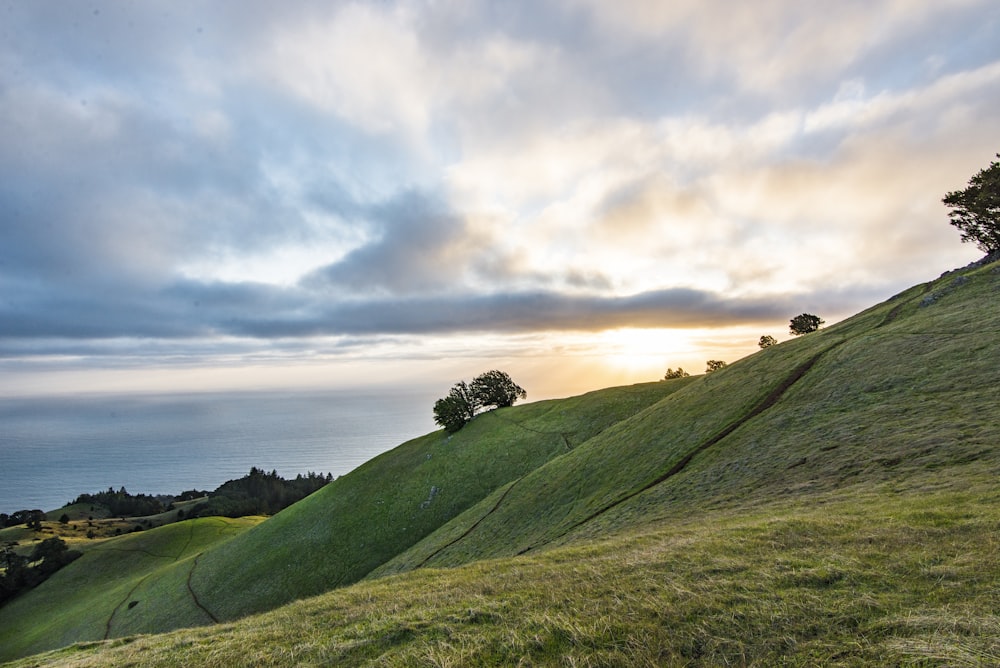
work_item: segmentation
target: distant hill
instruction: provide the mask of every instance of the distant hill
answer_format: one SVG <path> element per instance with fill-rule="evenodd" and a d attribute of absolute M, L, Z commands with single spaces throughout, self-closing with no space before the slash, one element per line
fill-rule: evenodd
<path fill-rule="evenodd" d="M 87 645 L 32 661 L 82 665 L 185 660 L 223 665 L 227 657 L 279 663 L 488 665 L 526 660 L 533 663 L 822 665 L 913 662 L 924 665 L 1000 662 L 1000 543 L 1000 498 L 995 485 L 1000 465 L 1000 263 L 950 273 L 828 328 L 758 352 L 713 374 L 609 390 L 484 413 L 451 438 L 439 431 L 407 442 L 231 539 L 205 542 L 190 559 L 122 566 L 110 560 L 115 549 L 153 551 L 134 542 L 185 528 L 186 522 L 110 541 L 104 554 L 89 553 L 0 611 L 0 658 L 9 659 L 67 644 L 228 621 L 323 593 L 230 626 L 212 626 L 115 645 Z M 110 596 L 82 576 L 86 571 L 123 572 L 132 589 Z"/>

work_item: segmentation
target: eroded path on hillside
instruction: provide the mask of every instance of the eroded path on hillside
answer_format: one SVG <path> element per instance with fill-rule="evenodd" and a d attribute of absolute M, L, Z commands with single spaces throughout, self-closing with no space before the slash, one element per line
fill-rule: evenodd
<path fill-rule="evenodd" d="M 500 415 L 495 412 L 495 410 L 485 414 L 491 416 L 495 419 L 505 422 L 527 431 L 545 436 L 555 436 L 562 440 L 564 448 L 568 451 L 572 449 L 570 442 L 566 433 L 559 431 L 545 431 L 536 429 L 528 426 L 522 423 Z"/>
<path fill-rule="evenodd" d="M 189 552 L 195 542 L 196 532 L 211 534 L 211 538 L 218 539 L 234 531 L 235 527 L 231 522 L 221 518 L 204 518 L 187 522 L 187 535 L 182 544 L 175 550 L 161 552 L 143 547 L 134 548 L 113 546 L 95 548 L 95 552 L 112 552 L 140 554 L 156 559 L 170 560 L 166 564 L 156 567 L 139 579 L 119 601 L 105 621 L 104 640 L 111 639 L 116 618 L 126 609 L 130 609 L 139 603 L 134 598 L 135 593 L 151 578 L 164 568 L 189 559 L 191 564 L 184 576 L 187 593 L 193 605 L 206 615 L 212 622 L 219 622 L 217 618 L 200 600 L 192 584 L 192 576 L 200 558 L 204 553 L 204 549 L 192 556 Z M 199 542 L 205 541 L 203 536 Z"/>
<path fill-rule="evenodd" d="M 620 497 L 573 524 L 562 532 L 546 541 L 520 550 L 518 554 L 523 554 L 563 537 L 616 507 L 681 473 L 695 457 L 725 439 L 735 431 L 776 404 L 784 394 L 812 369 L 819 360 L 843 343 L 848 339 L 841 339 L 813 356 L 795 368 L 766 396 L 745 414 L 732 422 L 716 434 L 692 449 L 666 471 L 652 481 Z"/>
<path fill-rule="evenodd" d="M 413 568 L 420 568 L 424 566 L 432 559 L 444 551 L 458 543 L 464 539 L 472 533 L 488 518 L 500 507 L 506 497 L 522 478 L 519 478 L 509 484 L 507 488 L 499 497 L 494 505 L 475 522 L 471 525 L 459 536 L 436 549 L 418 563 Z"/>
<path fill-rule="evenodd" d="M 201 552 L 193 558 L 193 563 L 186 576 L 186 587 L 195 605 L 201 610 L 215 623 L 219 622 L 218 618 L 202 604 L 192 586 L 192 577 L 200 557 L 205 553 Z"/>

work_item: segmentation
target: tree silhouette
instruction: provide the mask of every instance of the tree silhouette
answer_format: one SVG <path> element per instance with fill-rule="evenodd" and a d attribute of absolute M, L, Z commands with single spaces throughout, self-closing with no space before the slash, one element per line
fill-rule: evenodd
<path fill-rule="evenodd" d="M 706 363 L 706 373 L 711 373 L 722 369 L 726 367 L 727 363 L 723 361 L 719 360 L 708 360 Z"/>
<path fill-rule="evenodd" d="M 950 223 L 961 231 L 961 242 L 974 242 L 980 250 L 988 254 L 1000 253 L 1000 162 L 994 160 L 988 168 L 982 170 L 972 177 L 965 189 L 949 192 L 942 200 L 945 205 L 952 209 L 949 213 Z"/>
<path fill-rule="evenodd" d="M 817 316 L 807 313 L 803 313 L 791 319 L 790 324 L 790 333 L 797 336 L 817 331 L 821 325 L 825 322 Z"/>
<path fill-rule="evenodd" d="M 524 399 L 527 395 L 525 390 L 515 383 L 507 373 L 496 370 L 491 370 L 480 375 L 473 379 L 470 387 L 473 395 L 479 407 L 492 407 L 499 408 L 512 406 L 517 399 Z"/>
<path fill-rule="evenodd" d="M 444 427 L 447 432 L 452 433 L 457 432 L 483 408 L 498 408 L 512 406 L 517 399 L 524 399 L 527 395 L 525 390 L 515 383 L 507 373 L 496 370 L 492 370 L 475 377 L 470 385 L 462 381 L 452 387 L 447 396 L 435 402 L 433 409 L 435 423 Z"/>
<path fill-rule="evenodd" d="M 433 409 L 435 423 L 444 427 L 447 432 L 452 433 L 456 432 L 475 416 L 478 408 L 478 402 L 470 386 L 465 381 L 461 381 L 451 388 L 448 395 L 435 403 Z"/>

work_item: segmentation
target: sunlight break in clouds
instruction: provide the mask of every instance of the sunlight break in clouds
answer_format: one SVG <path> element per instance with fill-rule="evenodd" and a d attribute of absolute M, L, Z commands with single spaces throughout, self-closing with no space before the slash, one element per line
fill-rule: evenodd
<path fill-rule="evenodd" d="M 669 365 L 700 373 L 707 358 L 733 360 L 754 351 L 759 334 L 786 335 L 788 318 L 803 311 L 819 313 L 830 323 L 978 256 L 950 227 L 940 197 L 966 183 L 1000 148 L 1000 7 L 986 0 L 808 3 L 780 0 L 759 3 L 556 0 L 549 2 L 379 2 L 203 3 L 192 9 L 165 2 L 71 5 L 41 0 L 7 5 L 0 31 L 0 393 L 207 386 L 444 383 L 503 365 L 537 398 L 618 383 L 658 379 Z"/>

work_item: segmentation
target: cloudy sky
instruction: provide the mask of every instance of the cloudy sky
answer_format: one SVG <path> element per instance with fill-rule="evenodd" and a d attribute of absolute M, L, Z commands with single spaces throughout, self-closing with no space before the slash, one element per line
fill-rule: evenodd
<path fill-rule="evenodd" d="M 844 0 L 840 2 L 652 0 L 278 2 L 47 2 L 0 1 L 0 393 L 398 382 L 450 383 L 496 366 L 510 370 L 537 399 L 620 382 L 658 379 L 669 365 L 702 372 L 706 358 L 733 360 L 755 351 L 760 333 L 786 339 L 788 318 L 805 310 L 835 321 L 981 255 L 949 226 L 941 196 L 962 186 L 1000 150 L 1000 6 L 993 0 Z"/>

